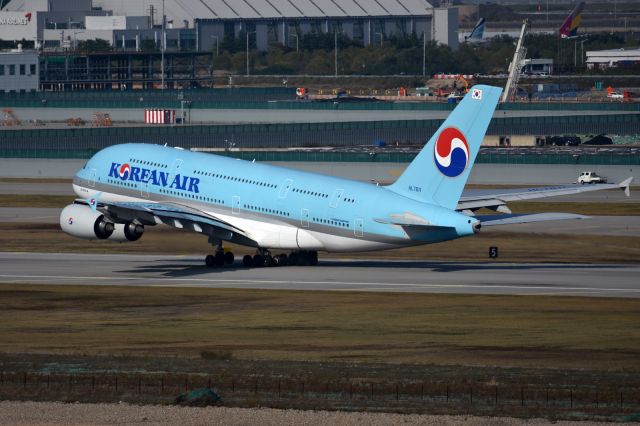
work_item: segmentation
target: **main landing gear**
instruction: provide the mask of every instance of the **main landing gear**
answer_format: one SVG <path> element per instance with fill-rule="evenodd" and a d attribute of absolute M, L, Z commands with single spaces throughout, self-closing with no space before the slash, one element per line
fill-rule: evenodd
<path fill-rule="evenodd" d="M 205 256 L 205 263 L 207 267 L 220 267 L 233 264 L 235 257 L 232 252 L 225 252 L 222 246 L 221 241 L 210 241 L 215 248 L 215 254 L 211 255 L 212 254 Z"/>
<path fill-rule="evenodd" d="M 254 256 L 245 255 L 242 260 L 243 267 L 260 267 L 283 266 L 314 266 L 318 264 L 318 255 L 317 251 L 293 251 L 287 255 L 285 254 L 272 255 L 269 250 L 265 249 L 259 248 Z M 206 267 L 222 267 L 226 265 L 233 265 L 236 256 L 231 252 L 225 252 L 220 241 L 214 240 L 210 240 L 211 244 L 215 247 L 215 254 L 210 254 L 206 256 L 205 261 Z"/>
<path fill-rule="evenodd" d="M 318 262 L 318 256 L 317 251 L 292 251 L 289 255 L 285 254 L 272 255 L 267 249 L 258 249 L 256 254 L 253 256 L 247 255 L 243 257 L 243 266 L 248 267 L 259 267 L 282 266 L 315 266 Z"/>

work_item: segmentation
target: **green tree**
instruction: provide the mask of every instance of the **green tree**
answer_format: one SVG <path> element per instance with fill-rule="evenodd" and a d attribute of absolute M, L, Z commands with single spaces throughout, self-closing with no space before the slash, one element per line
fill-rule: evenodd
<path fill-rule="evenodd" d="M 101 39 L 94 39 L 92 40 L 82 40 L 78 42 L 77 46 L 77 50 L 83 51 L 91 53 L 96 52 L 107 52 L 112 50 L 112 46 L 107 40 Z"/>

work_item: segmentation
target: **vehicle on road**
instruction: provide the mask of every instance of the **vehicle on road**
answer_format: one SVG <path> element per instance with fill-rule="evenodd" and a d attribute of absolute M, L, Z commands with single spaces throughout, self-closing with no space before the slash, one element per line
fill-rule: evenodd
<path fill-rule="evenodd" d="M 397 180 L 389 186 L 382 186 L 177 148 L 147 144 L 123 144 L 111 146 L 96 153 L 73 178 L 73 189 L 80 198 L 63 209 L 60 218 L 61 230 L 76 237 L 126 242 L 141 239 L 146 227 L 162 224 L 199 233 L 207 237 L 215 252 L 205 257 L 206 266 L 221 266 L 234 263 L 234 253 L 224 250 L 223 241 L 256 248 L 255 255 L 242 258 L 244 266 L 267 266 L 291 264 L 316 265 L 319 251 L 332 252 L 372 251 L 442 242 L 476 234 L 485 226 L 585 217 L 563 213 L 476 215 L 477 209 L 486 208 L 502 213 L 511 213 L 505 203 L 510 201 L 618 187 L 614 185 L 579 187 L 573 185 L 544 188 L 509 189 L 468 196 L 461 195 L 501 94 L 501 88 L 479 85 L 473 87 Z M 629 179 L 620 185 L 628 192 Z"/>
<path fill-rule="evenodd" d="M 607 97 L 613 99 L 624 99 L 624 95 L 621 93 L 617 92 L 613 91 L 615 92 L 608 93 Z"/>
<path fill-rule="evenodd" d="M 583 184 L 607 183 L 607 177 L 599 176 L 596 172 L 590 171 L 581 172 L 578 178 L 578 183 Z"/>

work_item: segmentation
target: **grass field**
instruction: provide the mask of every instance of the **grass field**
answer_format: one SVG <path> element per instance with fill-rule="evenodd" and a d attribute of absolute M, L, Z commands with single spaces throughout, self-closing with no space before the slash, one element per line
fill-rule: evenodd
<path fill-rule="evenodd" d="M 9 284 L 0 286 L 0 318 L 1 352 L 18 352 L 199 357 L 203 352 L 224 358 L 249 359 L 378 362 L 429 364 L 498 365 L 505 367 L 587 368 L 595 370 L 618 370 L 639 371 L 640 365 L 640 300 L 560 297 L 402 294 L 244 290 L 224 289 L 103 287 Z"/>

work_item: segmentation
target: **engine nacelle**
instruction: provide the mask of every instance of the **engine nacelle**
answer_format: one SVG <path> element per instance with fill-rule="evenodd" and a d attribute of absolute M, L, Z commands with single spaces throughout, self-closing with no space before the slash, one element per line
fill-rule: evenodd
<path fill-rule="evenodd" d="M 92 210 L 89 206 L 78 204 L 72 204 L 65 207 L 62 211 L 60 217 L 60 226 L 63 231 L 68 234 L 75 237 L 85 239 L 98 239 L 122 242 L 138 240 L 144 232 L 144 225 L 131 222 L 124 224 L 119 224 L 109 221 L 102 213 Z"/>

